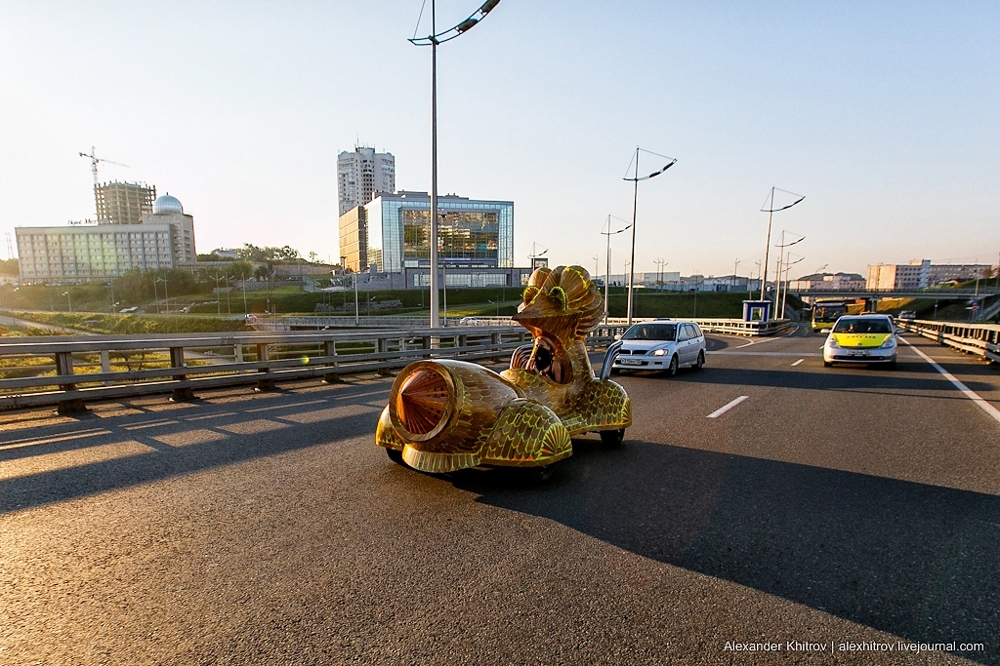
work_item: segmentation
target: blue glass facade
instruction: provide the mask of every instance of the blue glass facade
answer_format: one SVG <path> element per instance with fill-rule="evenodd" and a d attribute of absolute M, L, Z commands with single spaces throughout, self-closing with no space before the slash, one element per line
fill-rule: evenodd
<path fill-rule="evenodd" d="M 513 266 L 513 202 L 473 200 L 455 196 L 443 196 L 438 198 L 438 246 L 439 262 L 446 266 L 479 268 L 508 268 Z M 375 264 L 380 272 L 401 272 L 403 268 L 429 267 L 430 243 L 429 196 L 425 193 L 400 192 L 395 194 L 382 194 L 366 206 L 368 225 L 368 264 Z"/>

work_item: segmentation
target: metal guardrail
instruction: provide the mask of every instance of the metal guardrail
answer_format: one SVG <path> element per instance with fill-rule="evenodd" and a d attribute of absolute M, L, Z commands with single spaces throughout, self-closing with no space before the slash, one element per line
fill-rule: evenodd
<path fill-rule="evenodd" d="M 337 332 L 242 333 L 26 338 L 7 338 L 0 348 L 0 410 L 57 404 L 60 412 L 82 411 L 86 401 L 170 392 L 175 400 L 192 399 L 196 389 L 252 384 L 260 390 L 275 389 L 275 382 L 320 377 L 330 382 L 339 381 L 341 374 L 372 372 L 385 373 L 419 359 L 446 357 L 473 361 L 506 358 L 512 350 L 530 338 L 529 331 L 519 327 L 497 327 L 480 329 L 456 328 Z"/>
<path fill-rule="evenodd" d="M 924 337 L 965 352 L 976 355 L 992 363 L 1000 363 L 1000 324 L 979 324 L 921 320 L 904 320 L 897 320 L 897 326 L 908 332 L 913 332 Z"/>
<path fill-rule="evenodd" d="M 366 328 L 405 327 L 419 328 L 427 324 L 427 318 L 371 317 L 361 317 L 357 320 L 353 317 L 331 316 L 281 316 L 258 319 L 254 325 L 258 330 L 283 331 L 362 327 Z M 723 318 L 694 318 L 684 320 L 697 322 L 706 332 L 754 336 L 766 336 L 782 332 L 792 325 L 791 321 L 782 319 L 765 322 Z M 484 316 L 472 316 L 450 319 L 448 327 L 479 327 L 518 326 L 510 317 Z M 609 318 L 593 336 L 600 339 L 609 338 L 624 332 L 628 328 L 627 318 Z M 633 323 L 652 321 L 656 318 L 633 318 Z"/>
<path fill-rule="evenodd" d="M 314 330 L 322 322 L 338 317 L 280 317 L 291 326 L 312 325 L 313 331 L 301 331 L 115 336 L 69 336 L 8 338 L 0 347 L 0 410 L 56 404 L 62 413 L 83 410 L 86 401 L 170 392 L 175 400 L 192 399 L 196 389 L 252 384 L 262 390 L 275 388 L 275 382 L 317 377 L 336 382 L 342 374 L 372 372 L 385 373 L 419 359 L 448 357 L 468 360 L 501 359 L 530 338 L 530 333 L 507 318 L 471 318 L 462 325 L 436 329 L 399 327 L 399 318 L 378 318 L 398 325 L 390 329 L 355 331 Z M 784 330 L 789 322 L 782 320 L 763 323 L 724 319 L 695 319 L 708 332 L 748 335 L 768 335 Z M 606 347 L 628 328 L 627 319 L 611 320 L 588 336 L 586 343 L 592 347 Z M 336 320 L 323 324 L 333 327 Z"/>

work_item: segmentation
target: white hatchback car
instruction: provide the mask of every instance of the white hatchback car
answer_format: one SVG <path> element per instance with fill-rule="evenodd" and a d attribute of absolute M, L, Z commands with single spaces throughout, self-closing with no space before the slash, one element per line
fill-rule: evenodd
<path fill-rule="evenodd" d="M 656 320 L 633 325 L 620 338 L 622 346 L 612 366 L 612 370 L 644 370 L 661 371 L 671 376 L 675 376 L 680 366 L 689 366 L 700 370 L 705 363 L 706 349 L 705 337 L 698 324 L 692 321 L 674 320 Z"/>

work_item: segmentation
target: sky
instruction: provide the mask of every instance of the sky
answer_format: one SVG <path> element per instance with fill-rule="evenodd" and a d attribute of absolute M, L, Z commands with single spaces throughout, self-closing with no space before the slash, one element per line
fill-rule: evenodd
<path fill-rule="evenodd" d="M 608 215 L 632 221 L 634 188 L 624 178 L 637 147 L 678 160 L 668 172 L 637 185 L 636 271 L 678 271 L 684 275 L 758 274 L 765 249 L 768 215 L 759 211 L 774 186 L 806 197 L 797 207 L 773 214 L 772 247 L 781 236 L 806 238 L 791 249 L 797 272 L 864 272 L 867 265 L 926 258 L 938 263 L 997 263 L 1000 247 L 1000 51 L 997 47 L 1000 3 L 984 2 L 678 2 L 667 0 L 604 2 L 503 0 L 478 26 L 438 49 L 439 193 L 515 202 L 515 265 L 527 266 L 530 253 L 546 251 L 552 264 L 579 264 L 604 274 Z M 146 182 L 177 197 L 194 217 L 198 251 L 251 244 L 287 246 L 337 261 L 336 155 L 364 144 L 395 155 L 397 189 L 430 189 L 430 51 L 406 40 L 429 34 L 430 0 L 186 2 L 3 0 L 0 11 L 0 231 L 14 240 L 14 227 L 56 225 L 95 216 L 90 161 L 77 155 L 95 146 L 98 156 L 130 166 L 100 165 L 100 179 Z M 480 0 L 437 0 L 439 31 L 476 11 Z M 630 231 L 612 237 L 612 272 L 622 273 L 630 251 Z M 663 166 L 643 152 L 640 172 Z"/>

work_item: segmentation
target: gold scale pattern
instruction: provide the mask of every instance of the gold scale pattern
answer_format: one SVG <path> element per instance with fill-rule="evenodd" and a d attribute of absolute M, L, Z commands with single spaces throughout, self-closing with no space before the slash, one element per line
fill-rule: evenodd
<path fill-rule="evenodd" d="M 572 455 L 572 436 L 592 431 L 625 429 L 632 424 L 631 407 L 626 391 L 615 382 L 595 378 L 584 342 L 586 334 L 597 326 L 604 311 L 601 296 L 585 268 L 578 266 L 537 269 L 530 278 L 515 320 L 531 332 L 535 345 L 526 368 L 511 368 L 499 374 L 475 364 L 455 360 L 419 361 L 404 368 L 391 388 L 389 404 L 380 415 L 375 437 L 376 445 L 401 451 L 406 464 L 421 471 L 439 473 L 480 465 L 513 466 L 537 466 L 550 464 Z M 539 371 L 548 356 L 554 361 L 546 365 L 550 372 Z"/>

